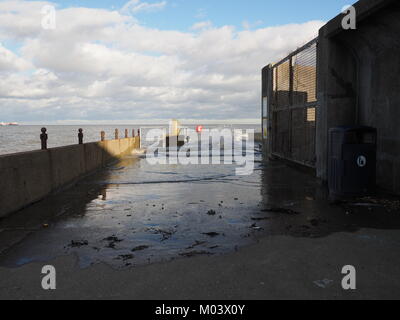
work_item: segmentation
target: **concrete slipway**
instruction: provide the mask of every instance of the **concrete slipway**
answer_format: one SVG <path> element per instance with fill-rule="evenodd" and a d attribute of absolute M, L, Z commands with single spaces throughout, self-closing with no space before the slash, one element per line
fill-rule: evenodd
<path fill-rule="evenodd" d="M 326 190 L 312 175 L 278 162 L 262 163 L 257 156 L 255 172 L 251 176 L 241 177 L 234 176 L 234 166 L 149 166 L 144 159 L 128 157 L 65 192 L 51 197 L 0 221 L 0 298 L 60 299 L 65 298 L 197 299 L 249 299 L 400 298 L 400 213 L 397 202 L 368 199 L 340 205 L 330 205 L 326 199 Z M 45 292 L 41 287 L 41 267 L 46 264 L 54 265 L 57 270 L 57 291 Z M 347 264 L 357 268 L 357 290 L 348 292 L 341 289 L 341 268 Z"/>

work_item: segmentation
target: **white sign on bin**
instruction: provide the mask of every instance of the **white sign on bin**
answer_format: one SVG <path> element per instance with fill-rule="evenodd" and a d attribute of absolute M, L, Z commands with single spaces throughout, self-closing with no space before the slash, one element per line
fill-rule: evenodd
<path fill-rule="evenodd" d="M 366 166 L 367 162 L 367 160 L 365 156 L 362 155 L 358 157 L 357 160 L 357 165 L 362 168 Z"/>

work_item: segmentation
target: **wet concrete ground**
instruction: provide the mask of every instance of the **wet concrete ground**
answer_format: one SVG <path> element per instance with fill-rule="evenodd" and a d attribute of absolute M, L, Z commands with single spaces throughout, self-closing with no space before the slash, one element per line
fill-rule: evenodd
<path fill-rule="evenodd" d="M 79 266 L 86 267 L 101 262 L 120 268 L 200 255 L 211 255 L 225 253 L 254 242 L 262 231 L 263 219 L 258 220 L 261 203 L 260 168 L 251 176 L 239 177 L 235 175 L 236 166 L 189 166 L 169 165 L 151 166 L 143 159 L 127 157 L 106 170 L 83 181 L 73 188 L 51 197 L 3 220 L 0 224 L 0 240 L 2 252 L 0 259 L 0 265 L 11 267 L 19 266 L 36 261 L 45 261 L 65 254 L 76 254 L 79 259 Z"/>
<path fill-rule="evenodd" d="M 289 273 L 303 270 L 304 279 L 309 279 L 317 271 L 309 267 L 310 276 L 306 274 L 304 263 L 315 261 L 318 257 L 312 257 L 312 250 L 319 250 L 320 259 L 325 259 L 330 266 L 336 261 L 345 262 L 339 254 L 350 250 L 359 255 L 353 259 L 364 261 L 363 269 L 377 268 L 378 262 L 372 258 L 387 253 L 379 261 L 380 273 L 388 271 L 391 285 L 389 292 L 398 292 L 400 280 L 400 269 L 393 265 L 400 247 L 400 212 L 395 197 L 389 201 L 365 199 L 334 205 L 328 203 L 325 187 L 310 174 L 276 161 L 262 164 L 259 155 L 256 160 L 256 169 L 251 176 L 239 177 L 235 175 L 235 166 L 149 166 L 144 159 L 128 158 L 85 180 L 69 190 L 53 196 L 0 221 L 0 268 L 0 273 L 4 274 L 32 266 L 75 257 L 78 270 L 95 270 L 105 264 L 114 269 L 131 270 L 138 268 L 163 268 L 161 263 L 178 259 L 177 266 L 186 270 L 190 266 L 197 268 L 195 261 L 202 255 L 200 267 L 205 267 L 199 271 L 205 278 L 209 268 L 204 266 L 210 263 L 224 265 L 237 251 L 237 258 L 233 259 L 245 272 L 256 272 L 257 260 L 262 261 L 280 254 L 279 265 Z M 277 266 L 265 264 L 259 267 L 275 270 Z M 233 286 L 239 279 L 231 279 L 224 285 Z M 6 287 L 12 285 L 8 279 L 0 296 L 4 296 Z M 271 246 L 264 243 L 276 243 L 280 238 L 282 243 Z M 242 260 L 248 255 L 249 266 Z M 215 274 L 208 274 L 209 278 L 215 281 Z M 364 230 L 378 230 L 378 234 Z M 318 287 L 318 282 L 313 282 L 312 287 Z M 315 275 L 315 281 L 324 281 Z M 238 277 L 237 269 L 232 275 Z M 330 245 L 323 249 L 325 242 Z M 258 252 L 252 257 L 251 252 Z"/>

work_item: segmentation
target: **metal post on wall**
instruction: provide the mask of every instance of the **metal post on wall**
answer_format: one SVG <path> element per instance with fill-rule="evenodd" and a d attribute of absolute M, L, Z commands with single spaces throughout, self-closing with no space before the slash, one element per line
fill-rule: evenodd
<path fill-rule="evenodd" d="M 78 135 L 79 144 L 83 144 L 83 129 L 81 128 L 77 131 L 79 132 Z"/>
<path fill-rule="evenodd" d="M 101 141 L 105 141 L 105 132 L 103 131 L 101 131 Z"/>
<path fill-rule="evenodd" d="M 41 150 L 47 150 L 47 143 L 48 137 L 47 130 L 46 128 L 42 128 L 41 131 L 42 132 L 40 136 L 41 142 Z"/>
<path fill-rule="evenodd" d="M 117 129 L 115 129 L 115 140 L 118 140 L 119 138 L 119 130 Z"/>
<path fill-rule="evenodd" d="M 293 157 L 292 156 L 292 138 L 293 132 L 292 128 L 293 120 L 293 114 L 292 109 L 294 98 L 294 65 L 295 59 L 294 61 L 294 56 L 291 56 L 289 60 L 289 104 L 288 108 L 289 114 L 288 121 L 289 119 L 289 124 L 288 151 L 288 155 L 285 156 Z"/>
<path fill-rule="evenodd" d="M 125 138 L 128 138 L 128 129 L 125 129 Z"/>

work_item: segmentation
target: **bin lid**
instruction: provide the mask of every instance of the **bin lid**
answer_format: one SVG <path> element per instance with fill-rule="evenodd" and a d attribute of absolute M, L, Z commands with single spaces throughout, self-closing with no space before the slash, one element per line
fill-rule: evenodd
<path fill-rule="evenodd" d="M 376 146 L 377 140 L 377 129 L 375 128 L 364 126 L 342 126 L 338 127 L 332 128 L 329 131 L 331 137 L 336 136 L 336 138 L 334 138 L 335 144 L 339 143 L 340 144 L 375 144 Z"/>
<path fill-rule="evenodd" d="M 348 132 L 367 133 L 376 133 L 377 131 L 377 129 L 372 127 L 364 126 L 339 126 L 337 127 L 332 128 L 328 131 L 333 132 L 339 132 L 344 133 Z"/>

